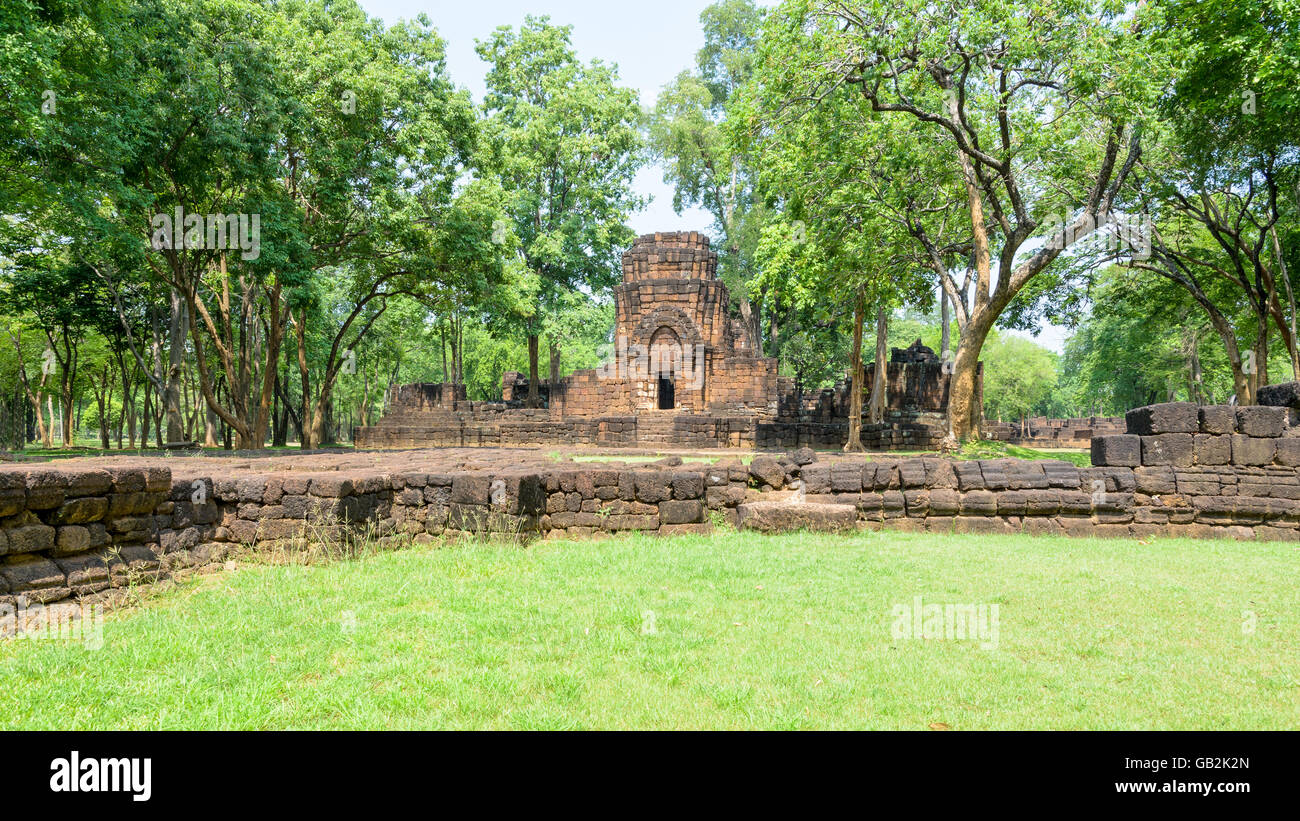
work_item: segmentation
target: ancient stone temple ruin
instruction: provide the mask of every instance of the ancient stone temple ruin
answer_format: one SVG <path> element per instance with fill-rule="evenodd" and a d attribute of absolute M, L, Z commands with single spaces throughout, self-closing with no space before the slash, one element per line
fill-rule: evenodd
<path fill-rule="evenodd" d="M 840 448 L 846 440 L 852 376 L 818 393 L 800 394 L 791 378 L 778 375 L 778 360 L 764 356 L 744 323 L 730 314 L 728 289 L 717 277 L 717 257 L 707 237 L 693 231 L 642 235 L 622 257 L 622 283 L 614 289 L 616 320 L 610 354 L 599 368 L 577 371 L 553 384 L 538 385 L 544 408 L 526 408 L 527 379 L 515 371 L 503 374 L 501 402 L 468 401 L 462 386 L 421 383 L 394 387 L 389 393 L 385 415 L 376 426 L 357 428 L 353 440 L 362 448 L 571 444 L 622 447 Z M 910 349 L 895 349 L 886 373 L 889 405 L 883 424 L 863 424 L 863 444 L 870 449 L 929 449 L 943 439 L 949 377 L 935 353 L 917 342 Z M 868 390 L 874 378 L 874 366 L 866 366 L 859 382 Z"/>
<path fill-rule="evenodd" d="M 561 416 L 595 416 L 616 413 L 640 414 L 657 411 L 777 415 L 779 397 L 791 387 L 789 380 L 778 377 L 778 360 L 761 356 L 744 323 L 729 316 L 729 292 L 716 276 L 717 256 L 706 237 L 693 232 L 643 235 L 622 258 L 623 282 L 613 290 L 616 308 L 615 347 L 609 360 L 599 369 L 577 371 L 550 392 L 550 407 Z"/>

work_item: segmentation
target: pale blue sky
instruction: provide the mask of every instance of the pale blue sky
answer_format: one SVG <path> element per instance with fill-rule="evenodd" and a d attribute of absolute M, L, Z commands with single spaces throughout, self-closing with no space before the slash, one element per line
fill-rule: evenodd
<path fill-rule="evenodd" d="M 499 25 L 519 25 L 527 14 L 550 16 L 553 22 L 573 25 L 573 42 L 579 57 L 585 61 L 596 58 L 618 65 L 622 83 L 639 91 L 642 106 L 652 106 L 661 88 L 681 71 L 694 67 L 694 54 L 704 44 L 698 15 L 713 0 L 664 0 L 634 4 L 609 0 L 477 0 L 473 2 L 449 2 L 445 0 L 359 0 L 361 7 L 388 23 L 426 13 L 447 43 L 448 70 L 454 83 L 468 88 L 477 102 L 482 99 L 487 66 L 474 51 L 474 40 L 485 38 Z M 637 193 L 652 198 L 647 208 L 630 216 L 629 223 L 638 234 L 672 230 L 710 231 L 713 219 L 700 209 L 688 209 L 678 216 L 672 208 L 673 189 L 662 182 L 662 169 L 654 165 L 641 170 L 634 181 Z M 1060 353 L 1066 331 L 1049 325 L 1034 340 Z"/>

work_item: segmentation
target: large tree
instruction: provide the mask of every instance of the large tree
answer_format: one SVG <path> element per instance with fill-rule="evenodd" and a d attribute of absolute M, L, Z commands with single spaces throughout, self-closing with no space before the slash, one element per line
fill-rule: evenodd
<path fill-rule="evenodd" d="M 674 208 L 701 207 L 709 213 L 723 242 L 719 274 L 739 299 L 740 312 L 757 344 L 762 344 L 763 287 L 756 290 L 751 301 L 749 284 L 757 274 L 754 256 L 768 211 L 755 193 L 756 176 L 753 161 L 727 137 L 725 125 L 729 104 L 754 73 L 756 43 L 764 11 L 751 0 L 719 0 L 700 13 L 705 43 L 696 55 L 696 70 L 682 72 L 662 89 L 649 118 L 650 145 L 663 168 L 664 181 L 674 186 Z M 768 330 L 769 353 L 776 356 L 780 345 Z M 770 306 L 769 329 L 777 327 L 776 307 Z"/>
<path fill-rule="evenodd" d="M 1110 210 L 1118 189 L 1137 158 L 1137 127 L 1152 95 L 1141 67 L 1140 45 L 1108 4 L 1078 0 L 1048 4 L 1029 2 L 895 0 L 848 4 L 823 0 L 789 0 L 771 15 L 760 43 L 760 63 L 781 71 L 790 90 L 777 106 L 813 108 L 847 87 L 867 102 L 874 117 L 918 123 L 943 137 L 936 160 L 961 179 L 970 230 L 974 286 L 970 304 L 960 303 L 960 285 L 946 264 L 941 278 L 943 288 L 964 321 L 954 363 L 949 409 L 951 431 L 957 438 L 978 437 L 981 415 L 976 377 L 982 342 L 1012 300 L 1069 246 L 1088 235 Z M 1054 224 L 1064 243 L 1042 237 L 1043 228 L 1062 212 L 1067 218 Z M 933 237 L 916 238 L 923 248 Z"/>
<path fill-rule="evenodd" d="M 1133 261 L 1133 267 L 1160 275 L 1183 287 L 1207 315 L 1227 353 L 1238 401 L 1252 404 L 1258 387 L 1267 383 L 1271 330 L 1280 335 L 1293 379 L 1300 379 L 1300 337 L 1297 333 L 1296 282 L 1286 259 L 1296 254 L 1300 198 L 1300 87 L 1295 80 L 1300 61 L 1300 2 L 1283 0 L 1241 3 L 1230 0 L 1164 0 L 1144 8 L 1139 18 L 1152 49 L 1170 65 L 1164 74 L 1171 79 L 1160 100 L 1161 121 L 1148 131 L 1132 200 L 1154 223 L 1150 258 Z M 1236 305 L 1249 306 L 1249 320 L 1244 327 L 1232 321 Z M 1216 285 L 1230 285 L 1224 296 L 1215 297 Z"/>
<path fill-rule="evenodd" d="M 510 207 L 512 225 L 522 259 L 535 281 L 534 307 L 524 319 L 529 343 L 529 404 L 539 404 L 538 340 L 566 290 L 600 292 L 618 282 L 620 253 L 633 239 L 625 220 L 642 202 L 632 193 L 632 178 L 644 159 L 639 127 L 640 111 L 635 91 L 619 86 L 616 68 L 598 61 L 582 64 L 571 45 L 571 27 L 552 25 L 546 17 L 527 17 L 518 30 L 505 25 L 476 44 L 478 54 L 490 65 L 484 109 L 487 115 L 486 129 L 496 154 L 495 167 L 514 199 Z M 559 341 L 552 332 L 549 346 L 552 379 L 559 375 Z"/>

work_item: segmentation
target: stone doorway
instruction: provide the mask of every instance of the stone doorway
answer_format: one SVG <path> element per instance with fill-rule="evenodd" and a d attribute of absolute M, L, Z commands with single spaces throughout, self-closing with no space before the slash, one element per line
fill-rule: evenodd
<path fill-rule="evenodd" d="M 672 379 L 662 377 L 658 379 L 658 409 L 665 410 L 670 410 L 675 408 L 674 385 Z"/>

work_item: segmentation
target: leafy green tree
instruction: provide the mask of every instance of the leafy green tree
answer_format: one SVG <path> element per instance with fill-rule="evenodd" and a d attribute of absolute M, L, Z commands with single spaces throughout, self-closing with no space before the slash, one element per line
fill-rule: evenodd
<path fill-rule="evenodd" d="M 554 319 L 565 291 L 602 292 L 618 282 L 620 255 L 633 238 L 624 220 L 642 203 L 632 192 L 632 177 L 645 158 L 639 129 L 640 111 L 635 91 L 619 86 L 616 69 L 597 60 L 583 65 L 571 47 L 571 27 L 552 25 L 546 17 L 527 17 L 519 29 L 501 26 L 487 39 L 476 42 L 477 53 L 488 63 L 485 128 L 503 184 L 515 197 L 509 208 L 511 222 L 526 269 L 536 279 L 533 309 L 523 318 L 529 343 L 529 402 L 538 405 L 538 350 L 540 333 Z M 550 333 L 551 379 L 558 378 L 560 351 L 558 334 Z"/>
<path fill-rule="evenodd" d="M 1151 255 L 1132 262 L 1135 268 L 1163 276 L 1185 289 L 1210 319 L 1231 364 L 1238 402 L 1251 403 L 1259 386 L 1267 383 L 1271 331 L 1276 330 L 1288 355 L 1291 378 L 1300 379 L 1300 348 L 1293 267 L 1286 260 L 1296 255 L 1297 210 L 1300 206 L 1300 92 L 1295 79 L 1300 66 L 1300 5 L 1294 0 L 1274 0 L 1245 4 L 1222 0 L 1163 0 L 1145 7 L 1139 17 L 1153 50 L 1167 61 L 1173 80 L 1159 103 L 1160 121 L 1148 129 L 1133 201 L 1152 220 Z M 1250 336 L 1230 319 L 1238 302 L 1250 306 Z M 1214 294 L 1216 282 L 1233 286 L 1226 300 Z"/>
<path fill-rule="evenodd" d="M 986 415 L 1001 420 L 1023 420 L 1036 409 L 1045 407 L 1058 380 L 1056 354 L 1032 341 L 1009 334 L 999 334 L 994 331 L 985 345 L 983 359 L 985 376 L 983 390 Z"/>
<path fill-rule="evenodd" d="M 756 178 L 751 159 L 736 149 L 723 129 L 729 103 L 754 73 L 755 45 L 764 11 L 751 0 L 721 0 L 709 6 L 700 14 L 705 44 L 696 54 L 696 71 L 683 71 L 662 89 L 649 119 L 648 130 L 651 148 L 664 167 L 664 181 L 674 187 L 674 207 L 679 213 L 687 206 L 701 207 L 714 218 L 714 229 L 723 238 L 719 275 L 738 299 L 740 312 L 756 343 L 761 343 L 760 319 L 764 309 L 763 288 L 752 294 L 749 285 L 756 275 L 754 255 L 768 211 L 753 190 Z M 777 355 L 780 340 L 771 338 L 770 354 Z"/>
<path fill-rule="evenodd" d="M 1225 403 L 1234 393 L 1232 369 L 1222 346 L 1210 344 L 1216 333 L 1190 293 L 1167 279 L 1139 275 L 1115 265 L 1101 272 L 1094 292 L 1095 306 L 1067 340 L 1061 360 L 1060 383 L 1069 395 L 1061 402 L 1080 415 L 1117 415 L 1132 407 L 1178 399 L 1206 404 Z M 1243 305 L 1230 319 L 1234 322 L 1249 323 L 1249 308 Z"/>
<path fill-rule="evenodd" d="M 869 308 L 875 319 L 875 373 L 885 372 L 889 318 L 903 304 L 927 304 L 932 298 L 928 276 L 928 257 L 919 256 L 911 235 L 915 221 L 932 218 L 905 180 L 917 162 L 911 143 L 879 126 L 857 127 L 868 108 L 858 96 L 842 92 L 827 97 L 811 108 L 793 108 L 783 105 L 793 87 L 777 65 L 764 64 L 734 108 L 733 139 L 746 149 L 752 148 L 761 167 L 759 190 L 783 216 L 767 224 L 757 253 L 762 272 L 751 287 L 765 287 L 770 296 L 807 311 L 811 306 L 844 304 L 843 296 L 852 297 L 850 372 L 854 386 L 850 401 L 848 449 L 860 449 L 862 330 Z M 873 423 L 882 422 L 887 401 L 885 379 L 874 379 L 867 413 Z"/>
<path fill-rule="evenodd" d="M 856 5 L 810 0 L 789 0 L 771 15 L 760 42 L 760 63 L 784 75 L 789 90 L 769 112 L 796 106 L 816 108 L 847 88 L 862 96 L 873 116 L 862 121 L 919 125 L 939 139 L 918 143 L 930 156 L 920 167 L 942 169 L 934 184 L 940 190 L 954 174 L 963 186 L 974 276 L 972 304 L 953 303 L 963 330 L 956 352 L 949 405 L 950 427 L 956 437 L 978 436 L 980 415 L 974 375 L 983 343 L 999 317 L 1021 290 L 1111 209 L 1119 184 L 1133 167 L 1136 129 L 1128 129 L 1146 113 L 1156 79 L 1146 74 L 1141 46 L 1114 9 L 1102 3 L 1076 0 L 1050 4 L 985 0 L 937 4 L 921 0 Z M 954 298 L 960 290 L 944 264 L 944 291 Z M 1035 250 L 1031 242 L 1046 226 L 1066 242 L 1044 238 Z M 925 251 L 941 245 L 926 232 L 915 239 Z"/>
<path fill-rule="evenodd" d="M 75 429 L 73 419 L 75 394 L 86 344 L 100 341 L 91 332 L 97 328 L 104 327 L 110 320 L 100 281 L 88 267 L 75 260 L 68 260 L 67 253 L 42 249 L 17 256 L 5 273 L 0 291 L 0 312 L 31 315 L 48 344 L 42 356 L 42 371 L 58 381 L 62 412 L 62 445 L 70 448 L 74 443 Z"/>

